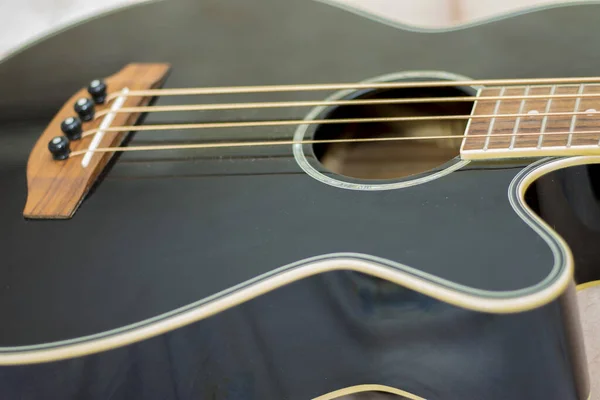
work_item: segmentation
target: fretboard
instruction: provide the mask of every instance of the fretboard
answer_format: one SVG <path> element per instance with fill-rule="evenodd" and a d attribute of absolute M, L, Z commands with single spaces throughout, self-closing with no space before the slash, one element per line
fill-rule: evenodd
<path fill-rule="evenodd" d="M 571 84 L 564 85 L 488 87 L 479 90 L 461 147 L 461 158 L 466 159 L 481 159 L 581 155 L 600 155 L 600 108 L 600 84 Z M 497 99 L 478 99 L 496 96 Z"/>

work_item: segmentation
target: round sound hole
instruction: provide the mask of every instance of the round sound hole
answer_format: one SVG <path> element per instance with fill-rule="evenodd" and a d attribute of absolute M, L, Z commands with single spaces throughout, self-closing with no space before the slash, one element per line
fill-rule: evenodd
<path fill-rule="evenodd" d="M 314 132 L 314 139 L 321 140 L 364 138 L 405 137 L 412 140 L 336 143 L 317 143 L 312 146 L 316 157 L 327 169 L 340 175 L 354 178 L 372 180 L 386 180 L 406 177 L 429 171 L 448 162 L 458 156 L 461 143 L 461 138 L 466 128 L 467 119 L 451 120 L 439 120 L 434 117 L 444 115 L 469 115 L 473 106 L 473 101 L 456 101 L 452 102 L 433 101 L 425 103 L 350 105 L 329 108 L 321 117 L 328 119 L 352 119 L 398 117 L 431 117 L 426 120 L 411 121 L 340 124 L 323 124 L 318 126 Z M 355 100 L 366 99 L 433 98 L 450 97 L 463 97 L 473 95 L 471 89 L 453 87 L 419 88 L 356 92 L 350 98 Z M 454 136 L 457 138 L 418 139 L 425 136 Z"/>

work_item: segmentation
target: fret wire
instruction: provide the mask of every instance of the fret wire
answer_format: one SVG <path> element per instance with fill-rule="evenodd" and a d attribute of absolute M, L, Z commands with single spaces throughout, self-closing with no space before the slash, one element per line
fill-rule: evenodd
<path fill-rule="evenodd" d="M 571 121 L 568 138 L 566 146 L 567 148 L 571 146 L 573 137 L 573 133 L 576 126 L 577 115 L 576 114 L 572 116 Z M 578 112 L 580 107 L 581 99 L 582 98 L 578 97 L 575 102 L 574 108 L 574 112 Z M 584 84 L 580 84 L 579 87 L 577 94 L 579 95 L 583 94 L 583 93 L 585 86 Z"/>
<path fill-rule="evenodd" d="M 552 103 L 552 98 L 548 98 L 550 99 L 547 102 L 546 107 L 544 113 L 545 114 L 542 120 L 542 121 L 539 138 L 538 139 L 537 147 L 539 150 L 542 146 L 548 119 L 548 115 L 547 115 L 550 111 Z M 549 95 L 551 96 L 555 94 L 557 86 L 552 84 Z"/>
<path fill-rule="evenodd" d="M 510 142 L 509 149 L 513 149 L 516 143 L 517 134 L 518 132 L 521 119 L 521 117 L 517 117 L 515 121 L 515 125 L 513 131 L 513 135 Z M 526 99 L 524 98 L 521 102 L 519 107 L 518 114 L 522 114 L 524 110 Z M 528 96 L 530 90 L 530 86 L 526 86 L 524 92 L 523 91 L 523 96 Z"/>
<path fill-rule="evenodd" d="M 483 149 L 484 151 L 488 150 L 488 148 L 496 118 L 492 117 L 490 121 L 490 122 Z M 497 115 L 499 110 L 500 106 L 502 100 L 500 99 L 498 100 L 497 100 L 495 105 L 493 115 Z M 504 95 L 504 94 L 506 87 L 502 87 L 499 93 L 499 97 L 505 96 Z"/>
<path fill-rule="evenodd" d="M 460 149 L 461 153 L 463 151 L 467 143 L 469 136 L 470 129 L 472 124 L 473 118 L 468 118 L 467 123 L 464 133 L 464 138 L 462 141 Z M 481 88 L 478 88 L 475 96 L 475 100 L 472 108 L 471 115 L 475 115 L 478 106 L 478 102 L 481 94 L 483 90 L 483 87 L 479 87 Z M 599 145 L 600 147 L 600 143 L 599 141 Z"/>

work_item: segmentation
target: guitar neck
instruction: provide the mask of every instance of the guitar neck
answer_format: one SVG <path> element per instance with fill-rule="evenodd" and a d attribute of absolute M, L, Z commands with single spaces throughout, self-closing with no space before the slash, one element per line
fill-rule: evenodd
<path fill-rule="evenodd" d="M 475 102 L 461 148 L 461 157 L 465 159 L 480 159 L 530 157 L 588 155 L 600 155 L 600 127 L 598 121 L 600 106 L 600 84 L 580 84 L 489 87 L 478 90 L 477 98 L 483 98 Z"/>

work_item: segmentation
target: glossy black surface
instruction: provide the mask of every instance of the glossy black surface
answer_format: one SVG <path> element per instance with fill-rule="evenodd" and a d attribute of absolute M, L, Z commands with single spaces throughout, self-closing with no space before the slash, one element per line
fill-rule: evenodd
<path fill-rule="evenodd" d="M 554 261 L 547 244 L 516 215 L 508 202 L 508 185 L 522 167 L 474 164 L 439 180 L 406 189 L 377 192 L 351 191 L 327 186 L 304 174 L 287 148 L 123 154 L 70 221 L 24 221 L 21 214 L 25 199 L 25 167 L 30 148 L 67 97 L 94 78 L 110 75 L 131 61 L 170 62 L 174 67 L 166 87 L 216 86 L 357 81 L 402 70 L 444 70 L 477 78 L 495 78 L 597 75 L 600 56 L 585 44 L 594 43 L 600 6 L 592 5 L 552 9 L 453 32 L 429 34 L 401 30 L 327 5 L 303 0 L 219 1 L 159 3 L 137 7 L 86 23 L 44 41 L 0 64 L 0 207 L 2 263 L 0 270 L 0 346 L 20 346 L 80 337 L 142 321 L 196 301 L 284 265 L 313 256 L 339 252 L 365 253 L 399 262 L 468 287 L 493 291 L 521 290 L 540 282 L 550 273 Z M 574 379 L 557 302 L 525 314 L 494 316 L 458 309 L 384 282 L 373 281 L 395 300 L 362 292 L 350 273 L 338 272 L 305 280 L 193 326 L 109 353 L 54 365 L 3 368 L 5 382 L 14 382 L 14 374 L 39 377 L 39 391 L 61 385 L 52 370 L 76 386 L 61 386 L 67 396 L 83 396 L 98 385 L 99 398 L 152 391 L 155 380 L 171 373 L 174 386 L 162 397 L 187 398 L 199 392 L 218 398 L 242 398 L 226 390 L 252 393 L 257 398 L 304 398 L 346 386 L 379 381 L 435 399 L 472 398 L 520 398 L 575 399 Z M 148 144 L 170 141 L 291 138 L 293 128 L 230 130 L 226 131 L 139 133 L 129 144 Z M 254 112 L 150 115 L 145 123 L 230 119 L 303 118 L 307 108 Z M 243 101 L 322 99 L 329 92 L 242 96 Z M 68 243 L 69 259 L 47 257 Z M 241 97 L 222 96 L 200 101 L 239 102 Z M 182 99 L 164 98 L 156 104 L 177 104 Z M 598 258 L 583 257 L 581 265 L 593 265 Z M 7 383 L 9 395 L 20 389 Z M 352 297 L 336 295 L 335 286 Z M 322 169 L 306 148 L 311 163 Z"/>
<path fill-rule="evenodd" d="M 570 351 L 561 320 L 563 311 L 557 302 L 530 312 L 512 315 L 481 314 L 450 306 L 390 283 L 351 272 L 334 272 L 312 277 L 263 296 L 210 318 L 147 341 L 97 355 L 42 365 L 0 367 L 0 392 L 7 398 L 23 398 L 148 399 L 307 400 L 342 388 L 363 384 L 378 384 L 399 388 L 431 400 L 483 399 L 488 400 L 521 399 L 578 400 L 573 381 Z"/>
<path fill-rule="evenodd" d="M 531 190 L 536 195 L 532 203 L 541 216 L 567 241 L 575 259 L 575 278 L 578 283 L 600 280 L 600 269 L 598 261 L 600 257 L 600 248 L 597 244 L 600 240 L 600 180 L 600 170 L 598 165 L 592 164 L 560 170 L 539 179 Z"/>
<path fill-rule="evenodd" d="M 311 257 L 341 252 L 361 253 L 386 258 L 468 287 L 493 291 L 519 290 L 537 284 L 548 276 L 554 264 L 547 244 L 514 213 L 507 200 L 507 187 L 519 169 L 488 168 L 476 165 L 433 182 L 405 189 L 373 192 L 343 190 L 325 185 L 306 175 L 298 166 L 289 147 L 188 152 L 124 154 L 70 221 L 23 221 L 23 191 L 2 198 L 2 244 L 13 251 L 1 273 L 12 289 L 3 291 L 8 300 L 0 304 L 0 314 L 13 322 L 13 329 L 1 332 L 0 345 L 12 346 L 66 339 L 95 333 L 140 321 L 201 299 L 279 267 Z M 441 52 L 448 40 L 474 35 L 461 32 L 445 35 L 425 35 L 398 30 L 320 3 L 292 2 L 283 7 L 265 0 L 269 14 L 235 1 L 180 4 L 177 10 L 197 14 L 189 28 L 199 30 L 196 36 L 183 26 L 186 19 L 168 24 L 171 12 L 156 5 L 134 9 L 78 27 L 62 40 L 77 37 L 96 41 L 90 54 L 78 48 L 72 61 L 82 72 L 79 85 L 118 70 L 117 61 L 171 61 L 174 67 L 166 87 L 184 86 L 353 81 L 412 68 L 452 70 L 469 75 L 468 59 L 479 59 L 478 46 L 470 47 L 474 53 L 452 63 L 438 53 L 437 66 L 423 58 L 418 64 L 405 53 L 417 50 L 415 41 L 430 41 L 430 51 Z M 264 128 L 141 133 L 132 140 L 130 145 L 182 140 L 241 138 L 291 138 L 294 126 L 268 130 Z M 15 163 L 5 159 L 2 181 L 7 187 L 24 188 L 26 155 L 42 128 L 22 118 L 20 124 L 2 129 L 2 140 L 13 143 Z M 308 109 L 272 109 L 260 112 L 151 114 L 145 123 L 233 118 L 275 119 L 303 117 Z M 163 16 L 164 33 L 137 35 L 135 40 L 119 42 L 119 57 L 110 57 L 97 49 L 106 49 L 121 17 L 138 30 L 153 13 Z M 240 35 L 241 25 L 217 28 L 219 9 L 247 20 L 246 29 L 264 27 L 251 35 Z M 70 262 L 55 264 L 44 255 L 64 241 L 75 244 Z M 27 71 L 27 56 L 37 51 L 45 53 L 61 35 L 3 64 L 5 71 L 21 59 L 20 71 Z M 322 38 L 335 34 L 360 36 L 360 40 L 338 48 L 334 53 Z M 234 36 L 221 38 L 218 50 L 209 52 L 203 31 Z M 515 19 L 480 27 L 476 35 L 493 35 L 490 25 L 503 30 L 519 22 Z M 243 65 L 229 65 L 226 59 L 253 50 L 257 53 Z M 84 60 L 93 56 L 100 63 L 110 63 L 114 70 L 100 73 L 95 62 L 88 69 Z M 354 48 L 370 48 L 369 54 L 356 64 Z M 292 33 L 307 20 L 314 21 L 304 36 Z M 49 83 L 32 82 L 21 72 L 26 84 L 19 91 Z M 110 33 L 98 35 L 95 26 L 111 25 Z M 291 93 L 290 97 L 315 97 L 315 93 Z M 180 98 L 164 98 L 156 103 L 182 102 Z M 252 95 L 252 101 L 264 100 L 274 95 Z M 54 285 L 40 287 L 37 283 L 51 280 Z M 10 78 L 3 93 L 12 93 Z M 184 43 L 175 40 L 178 34 L 189 39 Z M 47 327 L 47 319 L 63 322 Z M 40 303 L 30 301 L 40 295 L 45 300 Z M 38 54 L 47 66 L 53 61 Z M 61 80 L 61 68 L 52 81 Z M 154 43 L 150 52 L 143 43 Z M 34 244 L 39 251 L 26 251 Z M 20 102 L 13 98 L 9 108 Z M 232 100 L 225 95 L 217 101 Z M 166 40 L 164 47 L 155 43 Z"/>

